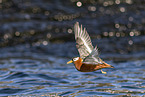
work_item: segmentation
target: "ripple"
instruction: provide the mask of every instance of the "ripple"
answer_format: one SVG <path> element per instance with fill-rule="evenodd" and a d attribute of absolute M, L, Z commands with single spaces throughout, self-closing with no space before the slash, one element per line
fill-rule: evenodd
<path fill-rule="evenodd" d="M 5 96 L 10 94 L 21 93 L 19 92 L 23 91 L 27 89 L 20 89 L 8 88 L 2 88 L 4 89 L 0 89 L 0 95 L 4 94 L 3 95 L 5 94 Z"/>
<path fill-rule="evenodd" d="M 1 96 L 12 95 L 23 95 L 27 96 L 32 95 L 32 94 L 36 96 L 41 95 L 50 95 L 54 93 L 54 95 L 63 96 L 89 96 L 93 95 L 108 96 L 114 96 L 133 95 L 137 95 L 141 96 L 145 93 L 144 88 L 145 88 L 144 79 L 144 71 L 143 67 L 144 61 L 130 61 L 115 63 L 112 62 L 113 65 L 116 64 L 115 69 L 104 69 L 104 71 L 107 71 L 107 74 L 101 74 L 100 70 L 93 72 L 83 73 L 85 72 L 80 72 L 75 69 L 73 64 L 67 65 L 66 64 L 67 58 L 63 58 L 53 57 L 49 58 L 41 55 L 41 56 L 40 60 L 39 57 L 35 55 L 35 57 L 31 58 L 17 58 L 3 59 L 0 73 L 1 73 L 0 83 L 1 87 L 0 94 Z M 55 60 L 60 60 L 56 62 Z M 6 69 L 1 69 L 3 68 L 8 68 Z M 133 65 L 131 66 L 128 65 Z"/>
<path fill-rule="evenodd" d="M 29 75 L 22 72 L 19 72 L 12 74 L 8 76 L 5 80 L 11 79 L 10 80 L 17 78 L 19 78 L 28 77 Z"/>

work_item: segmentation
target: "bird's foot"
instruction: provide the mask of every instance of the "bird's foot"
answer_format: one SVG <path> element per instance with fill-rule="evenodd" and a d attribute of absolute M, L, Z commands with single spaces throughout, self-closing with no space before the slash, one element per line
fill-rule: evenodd
<path fill-rule="evenodd" d="M 101 68 L 101 72 L 104 74 L 107 74 L 107 72 L 104 72 Z"/>

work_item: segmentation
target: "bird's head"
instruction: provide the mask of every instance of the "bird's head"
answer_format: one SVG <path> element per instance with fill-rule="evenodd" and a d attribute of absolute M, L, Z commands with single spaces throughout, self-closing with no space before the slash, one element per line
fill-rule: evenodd
<path fill-rule="evenodd" d="M 74 63 L 80 61 L 81 61 L 83 60 L 79 57 L 76 57 L 72 58 L 72 60 L 68 61 L 67 64 Z"/>

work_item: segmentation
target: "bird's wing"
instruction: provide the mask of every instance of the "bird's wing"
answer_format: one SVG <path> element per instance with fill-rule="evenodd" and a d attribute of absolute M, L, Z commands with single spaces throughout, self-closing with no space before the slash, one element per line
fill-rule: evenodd
<path fill-rule="evenodd" d="M 99 55 L 97 47 L 95 47 L 95 49 L 91 52 L 92 53 L 88 55 L 83 61 L 83 63 L 90 64 L 90 63 L 93 64 L 102 64 L 103 62 L 99 57 Z"/>
<path fill-rule="evenodd" d="M 76 46 L 79 52 L 81 58 L 84 59 L 86 57 L 92 52 L 93 48 L 92 43 L 90 37 L 85 28 L 83 29 L 81 24 L 81 27 L 80 27 L 78 22 L 77 21 L 74 27 L 75 37 L 76 42 Z"/>

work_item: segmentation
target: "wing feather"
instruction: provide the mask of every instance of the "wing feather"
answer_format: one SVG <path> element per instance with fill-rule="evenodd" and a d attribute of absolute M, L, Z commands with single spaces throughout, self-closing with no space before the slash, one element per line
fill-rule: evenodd
<path fill-rule="evenodd" d="M 90 63 L 88 62 L 95 63 L 99 64 L 97 63 L 102 64 L 103 63 L 101 59 L 100 60 L 98 50 L 95 46 L 95 49 L 91 52 L 92 53 L 88 55 L 90 56 L 85 57 L 83 61 L 85 63 Z"/>
<path fill-rule="evenodd" d="M 92 43 L 90 37 L 85 28 L 83 29 L 82 25 L 80 26 L 82 27 L 80 27 L 78 22 L 77 21 L 74 27 L 75 37 L 75 39 L 77 44 L 76 45 L 77 48 L 79 52 L 81 58 L 83 59 L 89 55 L 92 51 L 94 48 L 92 45 Z"/>

